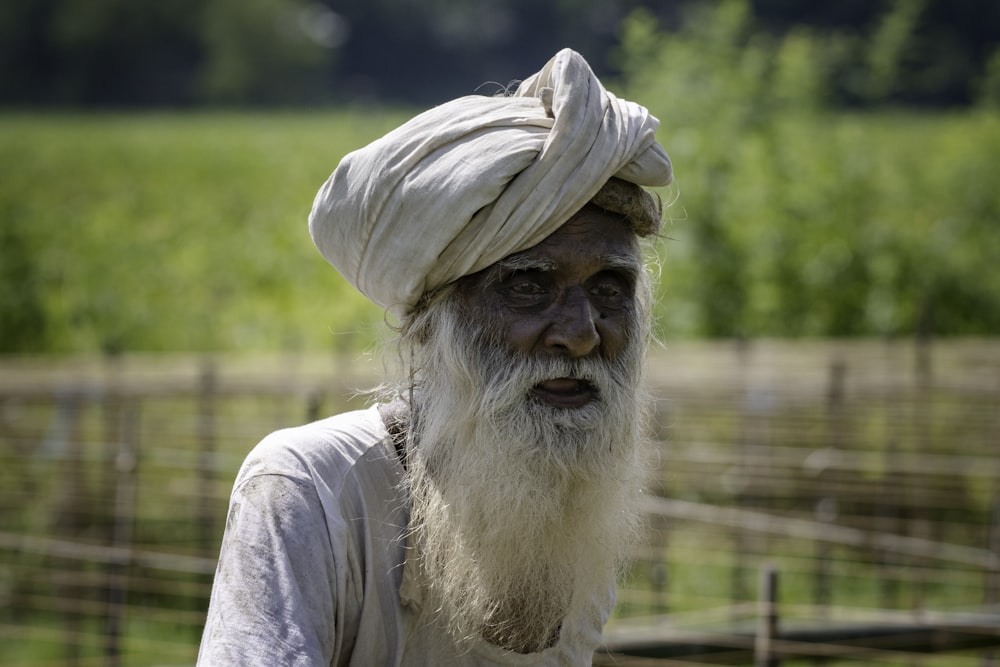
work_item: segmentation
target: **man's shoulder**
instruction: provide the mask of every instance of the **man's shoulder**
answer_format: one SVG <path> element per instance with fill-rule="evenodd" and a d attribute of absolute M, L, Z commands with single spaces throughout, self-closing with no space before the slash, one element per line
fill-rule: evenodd
<path fill-rule="evenodd" d="M 239 481 L 262 475 L 279 475 L 304 480 L 322 479 L 335 485 L 358 466 L 392 466 L 385 443 L 388 434 L 376 407 L 347 412 L 307 424 L 278 430 L 269 434 L 247 455 L 239 474 Z"/>

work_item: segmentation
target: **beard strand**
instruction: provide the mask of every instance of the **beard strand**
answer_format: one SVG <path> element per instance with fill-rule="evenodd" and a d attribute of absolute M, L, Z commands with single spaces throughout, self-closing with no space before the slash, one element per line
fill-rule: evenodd
<path fill-rule="evenodd" d="M 448 301 L 437 304 L 433 332 L 422 347 L 423 365 L 415 393 L 408 449 L 411 541 L 425 591 L 425 609 L 460 645 L 480 636 L 499 646 L 523 653 L 539 651 L 556 642 L 564 617 L 611 589 L 637 529 L 637 509 L 645 464 L 642 438 L 646 401 L 640 390 L 644 343 L 639 331 L 616 361 L 523 358 L 514 356 L 488 334 L 492 327 L 469 333 L 469 319 Z M 578 409 L 556 409 L 532 397 L 530 391 L 538 382 L 555 377 L 585 378 L 597 391 L 597 399 Z"/>

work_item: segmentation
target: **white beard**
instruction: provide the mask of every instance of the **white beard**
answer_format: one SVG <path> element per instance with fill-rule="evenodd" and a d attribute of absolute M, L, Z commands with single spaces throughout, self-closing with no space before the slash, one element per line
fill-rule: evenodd
<path fill-rule="evenodd" d="M 616 361 L 517 358 L 489 336 L 469 330 L 469 322 L 449 300 L 436 304 L 431 334 L 420 350 L 423 362 L 416 388 L 408 449 L 409 483 L 412 500 L 410 545 L 420 567 L 425 598 L 424 609 L 460 644 L 477 637 L 524 654 L 552 645 L 567 614 L 607 593 L 625 560 L 637 527 L 637 508 L 645 466 L 643 437 L 646 397 L 640 390 L 645 326 L 638 324 L 627 349 Z M 587 378 L 598 391 L 598 398 L 581 409 L 556 409 L 531 397 L 529 390 L 541 380 L 560 377 Z"/>

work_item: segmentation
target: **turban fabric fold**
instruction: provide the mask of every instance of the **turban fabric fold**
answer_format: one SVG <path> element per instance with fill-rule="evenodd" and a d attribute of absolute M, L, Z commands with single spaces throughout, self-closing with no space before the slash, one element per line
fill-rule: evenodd
<path fill-rule="evenodd" d="M 371 300 L 398 316 L 405 316 L 425 292 L 487 267 L 513 253 L 530 248 L 546 238 L 584 206 L 612 176 L 647 188 L 666 185 L 673 179 L 670 161 L 654 136 L 659 123 L 644 107 L 607 92 L 582 56 L 565 48 L 508 96 L 466 96 L 425 111 L 369 145 L 345 156 L 315 197 L 309 221 L 311 235 L 320 252 L 343 276 Z"/>

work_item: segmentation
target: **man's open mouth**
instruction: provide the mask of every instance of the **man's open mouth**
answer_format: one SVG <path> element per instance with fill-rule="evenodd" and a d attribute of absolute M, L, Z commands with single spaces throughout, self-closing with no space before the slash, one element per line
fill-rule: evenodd
<path fill-rule="evenodd" d="M 554 407 L 568 409 L 579 408 L 596 399 L 598 394 L 597 388 L 589 381 L 582 379 L 565 377 L 546 380 L 539 383 L 532 388 L 532 394 L 544 403 Z"/>

